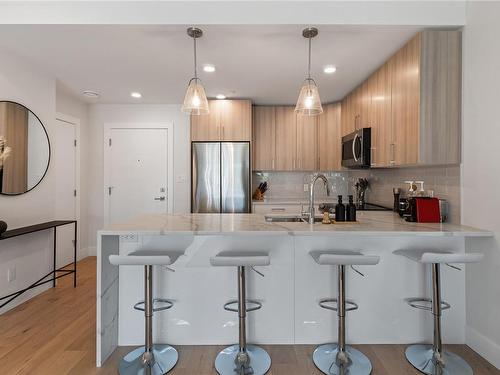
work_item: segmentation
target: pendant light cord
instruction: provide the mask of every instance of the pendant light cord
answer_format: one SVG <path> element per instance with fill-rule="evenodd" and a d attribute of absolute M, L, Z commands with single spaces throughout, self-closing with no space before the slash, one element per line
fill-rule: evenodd
<path fill-rule="evenodd" d="M 313 38 L 309 37 L 308 39 L 309 43 L 309 47 L 308 62 L 308 79 L 311 79 L 311 39 Z"/>
<path fill-rule="evenodd" d="M 194 77 L 196 81 L 197 79 L 197 52 L 196 37 L 193 37 L 194 43 Z"/>

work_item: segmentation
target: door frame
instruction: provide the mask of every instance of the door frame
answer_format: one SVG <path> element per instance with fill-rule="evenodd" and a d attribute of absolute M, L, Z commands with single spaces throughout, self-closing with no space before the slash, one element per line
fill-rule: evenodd
<path fill-rule="evenodd" d="M 87 255 L 87 248 L 84 254 L 82 254 L 81 229 L 82 228 L 81 221 L 81 158 L 81 120 L 75 117 L 58 112 L 56 112 L 56 121 L 64 122 L 75 126 L 75 138 L 76 142 L 75 151 L 75 188 L 77 192 L 75 202 L 76 205 L 75 210 L 75 220 L 77 220 L 79 229 L 77 232 L 77 250 L 78 260 L 85 258 Z M 59 220 L 60 218 L 55 218 Z"/>
<path fill-rule="evenodd" d="M 174 196 L 173 192 L 174 164 L 174 144 L 173 140 L 174 134 L 174 122 L 152 123 L 133 122 L 131 123 L 118 122 L 120 123 L 104 123 L 103 142 L 103 151 L 104 161 L 103 165 L 104 179 L 103 192 L 104 196 L 103 203 L 103 217 L 105 226 L 109 225 L 109 214 L 110 200 L 107 190 L 110 185 L 110 165 L 111 161 L 110 152 L 109 141 L 112 129 L 165 129 L 167 133 L 167 190 L 166 194 L 167 198 L 167 213 L 173 213 L 173 202 Z"/>

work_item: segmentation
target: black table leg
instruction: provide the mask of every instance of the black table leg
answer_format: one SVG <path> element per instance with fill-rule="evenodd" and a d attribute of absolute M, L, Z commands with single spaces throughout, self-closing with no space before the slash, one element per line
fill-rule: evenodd
<path fill-rule="evenodd" d="M 77 269 L 77 223 L 75 220 L 74 225 L 74 286 L 76 289 L 77 281 L 77 273 L 76 275 Z"/>
<path fill-rule="evenodd" d="M 56 255 L 57 237 L 57 227 L 54 227 L 53 238 L 53 287 L 56 287 Z"/>

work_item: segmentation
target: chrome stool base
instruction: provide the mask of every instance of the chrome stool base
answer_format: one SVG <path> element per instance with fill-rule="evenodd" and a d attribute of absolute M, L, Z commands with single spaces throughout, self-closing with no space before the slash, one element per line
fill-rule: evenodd
<path fill-rule="evenodd" d="M 346 366 L 339 366 L 336 361 L 338 350 L 338 344 L 325 344 L 316 348 L 313 354 L 313 362 L 318 369 L 325 374 L 332 375 L 369 375 L 372 371 L 372 365 L 369 359 L 360 351 L 349 346 L 346 346 L 346 351 L 349 358 L 349 364 Z"/>
<path fill-rule="evenodd" d="M 249 345 L 245 348 L 250 358 L 249 363 L 249 367 L 240 369 L 237 369 L 235 362 L 236 357 L 239 352 L 239 345 L 233 345 L 222 350 L 217 356 L 215 362 L 215 367 L 219 375 L 263 375 L 267 373 L 271 365 L 271 359 L 268 353 L 263 348 L 253 345 Z"/>
<path fill-rule="evenodd" d="M 425 374 L 432 375 L 472 375 L 473 371 L 469 364 L 459 356 L 453 353 L 444 350 L 442 354 L 445 366 L 438 366 L 433 359 L 434 350 L 432 345 L 411 345 L 406 350 L 406 358 L 416 369 Z"/>
<path fill-rule="evenodd" d="M 145 351 L 145 347 L 143 346 L 136 349 L 130 352 L 120 361 L 119 368 L 119 375 L 163 375 L 170 371 L 176 364 L 178 360 L 178 354 L 176 349 L 169 345 L 153 345 L 153 361 L 152 366 L 148 369 L 142 363 L 142 357 Z"/>

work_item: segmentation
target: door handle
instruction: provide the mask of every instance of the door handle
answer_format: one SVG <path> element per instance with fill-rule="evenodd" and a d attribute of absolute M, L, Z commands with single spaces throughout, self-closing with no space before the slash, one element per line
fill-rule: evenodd
<path fill-rule="evenodd" d="M 356 133 L 352 142 L 352 151 L 355 162 L 358 162 L 359 158 L 356 154 L 356 142 L 358 137 L 359 139 L 359 135 L 357 134 Z"/>
<path fill-rule="evenodd" d="M 166 197 L 165 199 L 165 196 L 161 196 L 159 197 L 155 197 L 154 200 L 161 201 L 165 201 Z"/>

